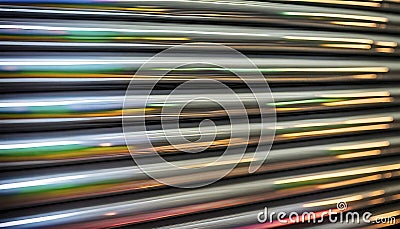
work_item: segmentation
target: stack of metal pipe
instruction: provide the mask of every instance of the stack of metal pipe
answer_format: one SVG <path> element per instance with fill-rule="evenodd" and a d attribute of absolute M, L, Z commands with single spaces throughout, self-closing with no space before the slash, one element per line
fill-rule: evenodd
<path fill-rule="evenodd" d="M 386 227 L 400 224 L 400 109 L 400 2 L 396 0 L 311 0 L 269 1 L 173 0 L 169 1 L 101 0 L 0 0 L 0 46 L 3 51 L 0 57 L 0 131 L 0 165 L 2 176 L 0 180 L 0 228 L 115 228 L 119 227 L 212 228 L 339 227 L 343 228 Z M 167 60 L 182 65 L 160 79 L 156 76 L 136 74 L 156 53 L 187 43 L 197 44 L 204 53 L 214 52 L 213 46 L 201 48 L 201 44 L 212 43 L 228 46 L 245 55 L 257 68 L 249 68 L 233 57 L 215 55 L 212 59 L 234 64 L 231 69 L 203 66 L 184 65 L 178 55 Z M 269 85 L 274 100 L 263 104 L 277 116 L 273 139 L 263 139 L 258 135 L 264 127 L 262 120 L 264 110 L 256 108 L 255 96 L 231 71 L 249 73 L 260 72 Z M 225 177 L 209 185 L 191 189 L 173 187 L 149 176 L 131 157 L 148 157 L 146 168 L 174 184 L 199 184 L 216 179 L 227 167 L 234 167 Z M 329 210 L 338 213 L 371 213 L 369 221 L 335 223 L 323 216 Z M 198 173 L 182 175 L 164 164 L 153 161 L 146 145 L 150 140 L 152 148 L 166 160 L 187 168 L 205 168 Z M 255 160 L 251 155 L 260 144 L 272 144 L 272 148 L 256 173 L 249 173 L 249 164 Z M 124 114 L 136 126 L 145 118 L 147 131 L 128 133 L 136 142 L 130 147 L 123 128 Z M 228 114 L 242 115 L 234 106 L 238 101 L 244 104 L 251 124 L 231 123 Z M 235 90 L 236 100 L 218 90 L 210 90 L 207 79 L 218 81 Z M 222 104 L 232 104 L 231 108 L 218 106 L 212 101 L 194 100 L 187 106 L 186 95 L 218 97 Z M 196 87 L 178 94 L 170 94 L 177 86 L 196 79 Z M 164 134 L 192 139 L 191 143 L 171 144 Z M 276 214 L 266 221 L 259 220 L 267 207 L 269 212 L 283 212 L 287 215 L 280 220 Z M 180 125 L 161 131 L 160 121 L 171 122 L 178 117 Z M 162 113 L 165 108 L 186 106 L 179 115 Z M 209 163 L 217 160 L 228 146 L 233 148 L 233 154 L 216 163 Z M 251 133 L 248 139 L 231 137 L 233 131 Z M 312 216 L 287 219 L 293 213 L 315 212 Z M 201 120 L 212 120 L 214 125 L 198 131 Z M 208 147 L 195 155 L 178 149 L 193 149 L 204 146 Z M 247 153 L 237 162 L 234 157 L 244 147 Z M 126 90 L 133 77 L 135 86 L 129 95 Z M 156 81 L 157 85 L 149 96 L 145 90 Z M 203 140 L 202 135 L 213 133 L 216 138 Z M 127 97 L 134 102 L 123 104 Z"/>

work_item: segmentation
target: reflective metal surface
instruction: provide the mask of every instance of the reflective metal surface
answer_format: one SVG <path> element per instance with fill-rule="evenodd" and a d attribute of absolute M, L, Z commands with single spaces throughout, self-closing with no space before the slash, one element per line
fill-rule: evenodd
<path fill-rule="evenodd" d="M 400 110 L 400 50 L 400 2 L 396 0 L 292 0 L 251 1 L 231 0 L 111 1 L 89 0 L 0 0 L 0 90 L 0 169 L 0 228 L 237 228 L 366 228 L 397 227 L 400 222 Z M 193 50 L 200 49 L 205 53 L 216 53 L 216 46 L 204 46 L 208 42 L 222 44 L 235 49 L 246 55 L 258 68 L 250 68 L 240 59 L 221 53 L 205 61 L 217 60 L 231 64 L 229 69 L 202 63 L 185 65 L 198 57 Z M 138 74 L 140 67 L 161 50 L 194 41 L 193 49 L 155 63 L 160 67 L 151 70 L 156 74 Z M 257 100 L 261 94 L 253 93 L 235 71 L 253 76 L 259 71 L 267 81 L 272 91 L 273 100 Z M 149 177 L 142 168 L 174 184 L 199 184 L 217 179 L 221 171 L 234 167 L 223 179 L 203 187 L 192 189 L 175 188 Z M 349 223 L 333 222 L 323 214 L 360 214 L 371 213 L 370 222 Z M 267 208 L 269 212 L 314 213 L 306 217 L 284 222 L 276 215 L 264 223 L 257 218 Z M 184 175 L 166 164 L 154 162 L 153 149 L 164 159 L 184 169 L 203 168 L 200 172 L 189 172 Z M 123 132 L 122 118 L 137 126 L 144 117 L 147 131 Z M 271 139 L 274 143 L 266 161 L 254 156 L 258 144 L 270 146 Z M 220 90 L 214 90 L 210 80 L 216 80 L 228 86 L 238 96 L 234 98 Z M 195 88 L 170 95 L 174 89 L 191 80 L 196 80 Z M 168 71 L 148 97 L 146 90 L 158 80 L 157 72 Z M 220 104 L 204 99 L 187 102 L 188 95 L 202 98 L 208 96 L 219 99 Z M 276 125 L 262 122 L 262 117 L 276 115 Z M 135 92 L 126 96 L 126 89 L 134 76 Z M 249 164 L 259 162 L 262 166 L 254 173 L 249 173 Z M 260 132 L 275 129 L 275 136 L 262 138 Z M 248 81 L 256 85 L 265 79 L 249 76 Z M 233 123 L 230 119 L 247 116 L 250 124 L 243 120 Z M 232 149 L 231 154 L 218 161 L 228 146 Z M 243 147 L 247 151 L 240 160 L 235 160 Z M 131 157 L 141 157 L 145 165 L 134 162 Z M 184 107 L 178 115 L 167 109 Z M 172 63 L 182 66 L 174 70 L 167 66 Z M 204 120 L 211 121 L 214 125 L 202 126 Z M 135 140 L 127 144 L 126 133 Z M 245 110 L 238 109 L 237 103 L 244 104 Z M 339 203 L 346 203 L 345 208 L 339 209 Z M 124 106 L 124 99 L 129 100 L 129 106 Z M 201 137 L 214 135 L 212 140 Z M 172 144 L 169 138 L 178 139 Z"/>

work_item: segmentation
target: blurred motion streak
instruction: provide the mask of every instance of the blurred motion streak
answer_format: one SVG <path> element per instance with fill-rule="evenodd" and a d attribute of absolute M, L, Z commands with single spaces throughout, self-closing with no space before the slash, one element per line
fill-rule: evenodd
<path fill-rule="evenodd" d="M 107 228 L 128 227 L 151 228 L 295 228 L 299 227 L 326 228 L 379 228 L 400 225 L 400 46 L 400 0 L 266 0 L 262 1 L 178 0 L 165 1 L 105 0 L 0 0 L 0 102 L 0 166 L 2 173 L 0 181 L 0 228 Z M 356 212 L 371 212 L 371 222 L 334 224 L 326 220 L 317 224 L 310 223 L 305 219 L 320 219 L 330 210 L 337 213 Z M 266 208 L 274 212 L 316 212 L 306 218 L 284 224 L 276 216 L 266 223 L 259 223 L 256 216 Z M 192 42 L 192 48 L 156 63 L 158 67 L 145 70 L 153 74 L 139 74 L 141 67 L 162 50 Z M 175 188 L 153 179 L 143 171 L 150 171 L 174 184 L 198 184 L 215 180 L 221 171 L 234 167 L 223 179 L 204 187 L 192 189 Z M 246 55 L 255 66 L 249 67 L 239 59 L 220 52 L 209 43 L 226 45 Z M 260 99 L 265 92 L 254 92 L 236 73 L 248 74 L 248 82 L 259 87 L 266 79 L 272 92 L 273 100 Z M 230 65 L 229 69 L 210 64 L 192 62 L 198 57 L 194 51 L 200 49 L 205 53 L 218 53 L 203 62 L 219 61 Z M 140 125 L 141 118 L 145 118 L 146 131 L 124 132 L 122 124 L 123 117 L 132 125 Z M 154 149 L 163 159 L 189 171 L 184 175 L 162 163 L 155 162 Z M 254 156 L 259 145 L 270 146 L 273 139 L 273 144 L 266 161 Z M 214 89 L 215 80 L 221 82 L 235 93 L 236 99 L 222 90 Z M 190 81 L 196 82 L 195 87 L 172 94 L 176 88 Z M 262 165 L 255 173 L 250 174 L 248 168 L 255 161 Z M 275 114 L 277 122 L 275 126 L 261 120 Z M 129 95 L 125 91 L 133 78 L 136 90 Z M 263 131 L 274 129 L 276 136 L 262 137 Z M 131 156 L 145 160 L 145 170 Z M 134 140 L 133 144 L 127 144 L 125 137 L 129 134 Z M 169 73 L 158 81 L 157 74 L 165 71 Z M 147 97 L 146 90 L 154 84 L 153 92 Z M 385 217 L 395 219 L 389 222 L 378 222 Z M 345 209 L 337 209 L 340 202 L 347 204 Z M 233 149 L 230 155 L 223 154 L 227 148 Z M 241 149 L 246 153 L 237 161 Z M 190 95 L 201 99 L 188 101 Z M 172 70 L 169 64 L 181 66 Z M 129 100 L 129 106 L 124 106 L 124 100 Z M 172 112 L 181 108 L 179 114 Z"/>

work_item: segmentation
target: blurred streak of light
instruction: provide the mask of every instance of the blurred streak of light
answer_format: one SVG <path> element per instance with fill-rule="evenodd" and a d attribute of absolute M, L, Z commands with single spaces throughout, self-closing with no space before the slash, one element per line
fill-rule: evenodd
<path fill-rule="evenodd" d="M 86 221 L 86 223 L 92 224 L 85 220 L 94 218 L 108 224 L 107 219 L 101 218 L 107 213 L 111 211 L 122 217 L 129 213 L 129 220 L 113 219 L 112 221 L 118 220 L 118 222 L 133 223 L 145 222 L 151 220 L 192 213 L 232 206 L 237 206 L 245 203 L 258 202 L 273 199 L 271 198 L 293 196 L 302 193 L 314 192 L 323 190 L 321 185 L 337 182 L 335 187 L 339 187 L 338 180 L 347 181 L 363 175 L 365 179 L 371 174 L 377 173 L 380 174 L 391 171 L 398 171 L 400 168 L 400 164 L 386 163 L 387 164 L 357 167 L 350 169 L 328 171 L 323 173 L 312 174 L 301 177 L 285 178 L 273 180 L 260 180 L 211 188 L 206 188 L 161 196 L 154 198 L 141 199 L 140 201 L 130 201 L 70 210 L 66 212 L 55 212 L 50 214 L 56 216 L 71 212 L 80 212 L 79 217 L 70 216 L 67 221 L 62 221 L 65 223 L 70 223 Z M 61 223 L 56 220 L 48 220 L 45 225 L 55 225 Z M 35 220 L 43 216 L 28 216 L 28 219 Z M 371 181 L 366 179 L 364 180 L 359 180 L 360 184 Z M 155 208 L 159 209 L 165 209 L 159 212 L 151 211 Z M 206 201 L 198 202 L 198 198 L 202 199 L 206 198 Z M 12 220 L 5 223 L 14 223 L 19 221 Z M 342 183 L 342 188 L 350 184 Z M 259 195 L 268 191 L 269 195 Z M 383 175 L 381 179 L 387 179 Z M 225 190 L 231 190 L 228 194 Z M 303 182 L 300 181 L 309 181 L 305 183 Z M 209 195 L 204 194 L 209 192 Z M 270 185 L 272 181 L 273 186 Z"/>
<path fill-rule="evenodd" d="M 139 169 L 134 167 L 118 167 L 120 168 L 93 170 L 71 173 L 62 173 L 18 179 L 17 178 L 4 181 L 10 186 L 19 188 L 4 190 L 1 197 L 4 206 L 6 207 L 16 199 L 25 199 L 21 204 L 48 202 L 69 199 L 73 199 L 82 196 L 102 195 L 108 193 L 118 193 L 127 191 L 142 190 L 164 186 L 161 184 L 150 180 L 141 173 Z M 392 155 L 396 153 L 400 143 L 395 138 L 391 138 L 393 145 L 389 145 L 382 141 L 375 142 L 371 140 L 356 142 L 341 143 L 341 148 L 335 148 L 337 144 L 309 146 L 291 149 L 272 150 L 269 156 L 268 163 L 264 164 L 258 172 L 261 173 L 307 166 L 328 164 L 334 162 L 345 162 L 353 159 L 355 154 L 360 153 L 359 149 L 375 151 L 378 150 L 384 155 Z M 192 182 L 196 180 L 208 179 L 214 176 L 211 172 L 219 169 L 220 167 L 230 163 L 229 158 L 225 161 L 219 164 L 210 164 L 211 161 L 215 161 L 215 157 L 210 158 L 185 160 L 178 163 L 179 167 L 197 168 L 207 166 L 210 172 L 209 174 L 197 174 L 198 179 L 191 179 L 189 174 L 186 178 L 181 178 L 177 177 L 176 179 L 182 179 L 181 182 Z M 245 166 L 254 158 L 246 156 L 238 164 L 239 167 L 227 176 L 232 177 L 242 176 L 246 174 Z M 388 175 L 380 176 L 369 176 L 364 179 L 357 178 L 345 181 L 332 183 L 333 187 L 342 184 L 354 184 L 363 181 L 388 178 Z M 174 171 L 164 170 L 162 165 L 154 164 L 148 164 L 159 171 L 165 176 L 174 177 Z M 48 185 L 43 185 L 43 182 L 37 182 L 52 179 L 59 176 L 59 179 Z M 372 158 L 378 158 L 376 154 L 366 154 L 365 157 Z M 35 187 L 25 186 L 20 188 L 21 184 L 29 184 L 36 183 Z M 79 179 L 68 180 L 64 177 L 79 177 Z M 323 185 L 321 187 L 330 187 L 330 185 Z"/>
<path fill-rule="evenodd" d="M 384 17 L 375 17 L 371 16 L 353 15 L 344 14 L 332 13 L 323 13 L 295 12 L 286 12 L 284 13 L 288 15 L 301 16 L 321 17 L 322 17 L 350 19 L 355 19 L 369 21 L 384 22 L 382 23 L 388 22 L 388 19 Z"/>
<path fill-rule="evenodd" d="M 303 182 L 313 180 L 325 179 L 341 177 L 343 176 L 356 175 L 372 173 L 382 171 L 387 171 L 400 168 L 400 164 L 395 164 L 391 165 L 374 167 L 370 166 L 372 167 L 357 170 L 355 169 L 350 170 L 342 172 L 325 174 L 309 176 L 300 177 L 275 181 L 274 183 L 279 185 L 284 184 Z"/>

